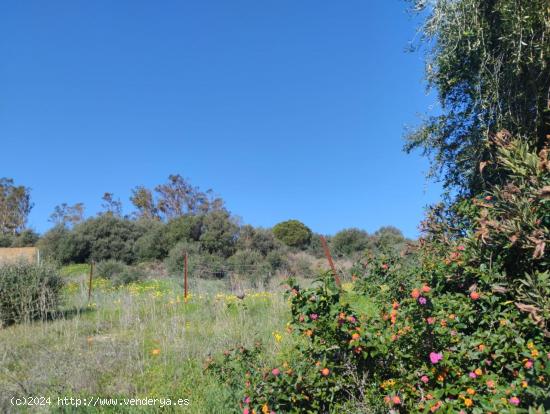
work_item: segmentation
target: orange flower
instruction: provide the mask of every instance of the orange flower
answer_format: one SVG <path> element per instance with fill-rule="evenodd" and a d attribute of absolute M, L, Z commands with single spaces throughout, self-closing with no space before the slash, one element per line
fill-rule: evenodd
<path fill-rule="evenodd" d="M 487 380 L 486 383 L 487 387 L 490 388 L 494 388 L 495 386 L 495 382 L 492 380 Z"/>
<path fill-rule="evenodd" d="M 469 388 L 465 391 L 470 395 L 475 395 L 476 393 L 476 392 L 473 388 Z"/>
<path fill-rule="evenodd" d="M 360 334 L 358 333 L 354 333 L 352 336 L 352 340 L 359 340 L 360 338 Z"/>
<path fill-rule="evenodd" d="M 470 293 L 470 298 L 473 300 L 478 300 L 480 298 L 480 294 L 478 292 L 474 291 Z"/>
<path fill-rule="evenodd" d="M 325 367 L 325 369 L 324 367 L 321 371 L 321 374 L 326 377 L 327 376 L 330 374 L 330 370 L 329 369 Z"/>
<path fill-rule="evenodd" d="M 305 335 L 309 337 L 311 337 L 313 333 L 314 332 L 310 329 L 309 329 L 305 331 Z"/>
<path fill-rule="evenodd" d="M 465 398 L 464 400 L 464 404 L 468 407 L 471 407 L 473 404 L 473 400 L 469 398 Z"/>
<path fill-rule="evenodd" d="M 411 297 L 415 299 L 418 299 L 419 295 L 420 297 L 420 293 L 419 289 L 415 288 L 416 289 L 413 289 L 411 293 Z"/>
<path fill-rule="evenodd" d="M 396 395 L 397 396 L 393 396 L 392 401 L 395 405 L 397 405 L 401 404 L 401 402 L 400 397 Z"/>
<path fill-rule="evenodd" d="M 152 349 L 151 351 L 151 355 L 156 356 L 160 354 L 161 350 L 157 348 L 156 349 Z"/>
<path fill-rule="evenodd" d="M 481 352 L 483 352 L 485 348 L 485 345 L 484 344 L 480 344 L 479 346 L 478 344 L 478 350 Z"/>
<path fill-rule="evenodd" d="M 478 368 L 474 370 L 474 372 L 477 376 L 481 376 L 483 373 L 483 371 L 479 368 Z"/>
<path fill-rule="evenodd" d="M 422 286 L 422 292 L 427 293 L 431 291 L 431 288 L 426 284 Z"/>
<path fill-rule="evenodd" d="M 262 413 L 265 414 L 269 414 L 269 409 L 267 404 L 264 404 L 262 407 Z"/>

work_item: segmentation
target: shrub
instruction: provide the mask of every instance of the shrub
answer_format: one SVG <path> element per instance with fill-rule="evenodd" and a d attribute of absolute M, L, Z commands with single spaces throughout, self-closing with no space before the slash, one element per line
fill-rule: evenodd
<path fill-rule="evenodd" d="M 57 225 L 43 235 L 38 244 L 42 257 L 55 261 L 61 264 L 82 263 L 88 260 L 90 252 L 89 242 L 85 240 L 82 236 L 73 232 L 62 225 Z"/>
<path fill-rule="evenodd" d="M 133 263 L 136 258 L 133 248 L 135 241 L 145 233 L 145 229 L 137 223 L 132 221 L 105 214 L 98 217 L 89 219 L 75 227 L 74 233 L 77 240 L 82 240 L 88 248 L 86 260 L 90 258 L 96 261 L 99 261 L 112 259 L 122 261 L 128 264 Z"/>
<path fill-rule="evenodd" d="M 125 263 L 119 261 L 113 260 L 102 261 L 97 263 L 96 268 L 95 268 L 97 276 L 108 279 L 113 279 L 121 274 L 126 271 L 127 267 Z"/>
<path fill-rule="evenodd" d="M 39 239 L 39 235 L 34 231 L 30 229 L 26 229 L 21 232 L 13 239 L 11 247 L 30 247 L 35 246 Z"/>
<path fill-rule="evenodd" d="M 301 248 L 306 248 L 310 243 L 312 235 L 312 231 L 300 221 L 296 220 L 289 220 L 276 224 L 273 229 L 273 233 L 275 237 L 290 247 Z"/>
<path fill-rule="evenodd" d="M 10 263 L 0 265 L 0 325 L 29 321 L 36 318 L 44 318 L 57 309 L 59 302 L 61 289 L 63 285 L 63 281 L 56 268 L 49 264 L 30 264 L 26 262 Z"/>
<path fill-rule="evenodd" d="M 235 245 L 237 240 L 238 232 L 239 228 L 228 212 L 224 210 L 210 212 L 205 215 L 203 219 L 200 240 L 201 249 L 205 252 L 218 255 L 226 258 L 232 255 L 236 249 Z"/>
<path fill-rule="evenodd" d="M 167 226 L 158 221 L 150 221 L 145 223 L 139 222 L 145 229 L 145 233 L 137 239 L 133 247 L 133 251 L 137 260 L 142 261 L 147 261 L 164 259 L 169 254 L 170 246 L 166 236 Z"/>
<path fill-rule="evenodd" d="M 508 137 L 497 144 L 491 163 L 500 178 L 482 194 L 453 203 L 448 210 L 436 209 L 431 212 L 416 254 L 418 260 L 404 266 L 396 252 L 376 256 L 367 263 L 359 263 L 354 268 L 354 281 L 343 289 L 336 285 L 332 275 L 327 274 L 309 289 L 302 289 L 290 280 L 291 320 L 288 327 L 294 336 L 291 361 L 285 361 L 272 368 L 251 367 L 241 390 L 244 410 L 261 412 L 343 412 L 345 407 L 383 407 L 380 411 L 399 413 L 420 412 L 506 413 L 541 412 L 550 405 L 548 386 L 550 375 L 550 334 L 548 323 L 548 260 L 545 253 L 545 243 L 549 238 L 550 205 L 548 201 L 550 182 L 548 151 L 544 150 L 538 155 L 523 142 Z"/>
<path fill-rule="evenodd" d="M 146 275 L 144 270 L 138 266 L 129 266 L 122 262 L 113 260 L 106 260 L 98 263 L 96 267 L 96 274 L 101 277 L 108 279 L 116 286 L 123 285 L 139 281 L 144 279 Z"/>
<path fill-rule="evenodd" d="M 369 244 L 369 237 L 367 232 L 356 228 L 352 228 L 348 229 L 345 229 L 335 234 L 331 241 L 331 246 L 334 252 L 338 256 L 351 256 L 352 254 L 365 251 Z"/>

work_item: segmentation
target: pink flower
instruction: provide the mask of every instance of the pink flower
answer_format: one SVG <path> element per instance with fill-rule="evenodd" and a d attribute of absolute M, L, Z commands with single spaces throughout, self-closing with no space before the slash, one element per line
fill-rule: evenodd
<path fill-rule="evenodd" d="M 426 320 L 428 324 L 434 324 L 435 322 L 435 318 L 433 317 L 428 317 Z"/>
<path fill-rule="evenodd" d="M 244 400 L 245 405 L 246 404 L 249 404 L 251 400 L 250 397 L 247 396 Z"/>
<path fill-rule="evenodd" d="M 425 384 L 429 382 L 429 378 L 425 375 L 424 375 L 419 379 Z"/>
<path fill-rule="evenodd" d="M 314 313 L 313 312 L 310 316 L 311 319 L 314 320 L 318 319 L 318 315 Z"/>
<path fill-rule="evenodd" d="M 525 367 L 525 368 L 529 369 L 532 368 L 533 364 L 533 361 L 531 360 L 527 360 L 529 361 L 526 361 L 524 365 Z"/>
<path fill-rule="evenodd" d="M 278 368 L 274 368 L 272 371 L 272 373 L 274 376 L 278 376 L 280 374 L 280 370 Z"/>
<path fill-rule="evenodd" d="M 425 305 L 427 302 L 426 298 L 421 296 L 422 297 L 419 297 L 418 301 L 421 305 Z"/>
<path fill-rule="evenodd" d="M 517 397 L 514 396 L 509 399 L 510 404 L 517 405 L 515 406 L 519 405 L 520 401 Z"/>
<path fill-rule="evenodd" d="M 469 375 L 469 377 L 473 379 L 477 378 L 477 374 L 474 372 L 470 372 Z"/>
<path fill-rule="evenodd" d="M 465 246 L 461 245 L 459 245 L 458 247 L 457 245 L 457 250 L 462 251 L 466 250 L 465 249 Z"/>
<path fill-rule="evenodd" d="M 442 353 L 439 353 L 431 352 L 429 356 L 431 363 L 434 364 L 438 363 L 443 357 Z"/>
<path fill-rule="evenodd" d="M 244 408 L 243 410 L 243 414 L 249 414 L 250 412 L 248 408 Z"/>

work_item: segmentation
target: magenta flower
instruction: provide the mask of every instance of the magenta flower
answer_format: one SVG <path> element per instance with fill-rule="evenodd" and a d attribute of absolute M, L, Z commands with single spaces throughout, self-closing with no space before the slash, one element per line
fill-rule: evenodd
<path fill-rule="evenodd" d="M 519 405 L 520 401 L 517 397 L 514 396 L 509 399 L 510 404 L 517 405 L 515 406 Z"/>
<path fill-rule="evenodd" d="M 429 382 L 429 378 L 425 375 L 424 375 L 419 379 L 425 384 Z"/>
<path fill-rule="evenodd" d="M 243 414 L 249 414 L 250 412 L 248 408 L 244 408 L 243 410 Z"/>
<path fill-rule="evenodd" d="M 440 353 L 431 352 L 429 356 L 431 363 L 434 364 L 438 363 L 443 357 L 442 353 L 438 352 Z"/>
<path fill-rule="evenodd" d="M 246 404 L 249 404 L 251 400 L 249 396 L 248 396 L 244 399 L 244 403 Z"/>
<path fill-rule="evenodd" d="M 470 372 L 469 375 L 469 377 L 473 379 L 477 378 L 477 374 L 474 372 Z"/>
<path fill-rule="evenodd" d="M 319 316 L 315 313 L 312 313 L 310 316 L 310 317 L 312 320 L 316 320 L 318 317 Z"/>
<path fill-rule="evenodd" d="M 278 368 L 274 368 L 272 371 L 272 373 L 274 376 L 278 376 L 280 374 L 280 370 Z"/>
<path fill-rule="evenodd" d="M 419 296 L 418 302 L 422 305 L 426 305 L 427 301 L 426 298 L 421 296 L 420 298 Z"/>

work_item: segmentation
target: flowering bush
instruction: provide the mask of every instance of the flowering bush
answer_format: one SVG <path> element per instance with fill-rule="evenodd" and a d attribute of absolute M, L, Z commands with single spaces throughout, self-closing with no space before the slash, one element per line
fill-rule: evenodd
<path fill-rule="evenodd" d="M 350 407 L 393 412 L 433 412 L 482 413 L 542 412 L 550 406 L 550 346 L 548 326 L 548 260 L 545 255 L 550 215 L 548 197 L 550 190 L 549 164 L 546 149 L 537 155 L 523 144 L 504 134 L 496 140 L 491 167 L 499 171 L 499 179 L 477 198 L 460 200 L 448 210 L 435 209 L 426 224 L 426 232 L 416 253 L 416 265 L 405 266 L 396 258 L 382 256 L 353 268 L 353 282 L 344 290 L 336 286 L 330 273 L 324 274 L 312 288 L 302 289 L 290 280 L 289 293 L 292 317 L 288 330 L 295 336 L 295 345 L 284 365 L 249 371 L 243 391 L 242 413 L 301 412 L 341 412 Z"/>

